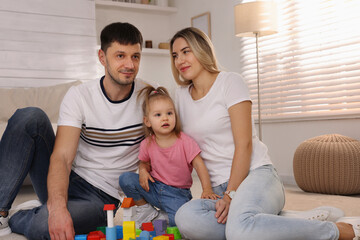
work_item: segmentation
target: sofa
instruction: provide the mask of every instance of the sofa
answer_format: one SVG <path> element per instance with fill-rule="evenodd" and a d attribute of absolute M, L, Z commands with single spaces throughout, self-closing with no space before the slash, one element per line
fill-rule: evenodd
<path fill-rule="evenodd" d="M 0 88 L 0 139 L 7 125 L 8 120 L 13 114 L 17 109 L 32 106 L 41 108 L 45 112 L 46 112 L 53 126 L 55 132 L 56 132 L 57 126 L 58 114 L 61 102 L 64 96 L 70 87 L 77 85 L 81 83 L 81 81 L 73 81 L 65 83 L 51 86 L 41 87 L 28 87 L 24 88 L 20 87 L 8 88 Z M 24 184 L 31 184 L 29 177 L 27 177 Z"/>

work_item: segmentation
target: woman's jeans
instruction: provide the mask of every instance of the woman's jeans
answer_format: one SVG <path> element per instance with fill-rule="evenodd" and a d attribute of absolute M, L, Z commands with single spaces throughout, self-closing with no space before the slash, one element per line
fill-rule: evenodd
<path fill-rule="evenodd" d="M 53 149 L 55 138 L 52 126 L 46 114 L 39 108 L 31 107 L 17 110 L 13 116 L 9 119 L 8 124 L 0 143 L 0 211 L 8 211 L 20 189 L 25 178 L 29 173 L 35 192 L 43 205 L 31 210 L 22 210 L 13 215 L 9 220 L 9 224 L 13 232 L 25 235 L 29 239 L 50 239 L 48 229 L 48 212 L 46 204 L 47 198 L 47 177 L 49 165 L 49 160 Z M 68 209 L 72 217 L 76 234 L 87 233 L 96 229 L 97 226 L 106 226 L 106 214 L 103 210 L 104 204 L 113 204 L 118 205 L 119 201 L 91 185 L 72 171 L 70 177 L 68 195 Z"/>
<path fill-rule="evenodd" d="M 168 214 L 169 222 L 169 226 L 175 226 L 175 221 L 174 219 L 176 211 L 184 204 L 192 199 L 191 191 L 188 189 L 183 189 L 170 186 L 158 181 L 153 182 L 149 181 L 149 187 L 150 189 L 148 193 L 142 188 L 139 182 L 139 175 L 135 173 L 131 172 L 127 172 L 122 174 L 119 178 L 119 182 L 120 186 L 127 197 L 130 197 L 137 201 L 144 199 L 153 206 L 154 206 L 164 211 Z"/>
<path fill-rule="evenodd" d="M 176 214 L 175 218 L 177 226 L 183 236 L 189 239 L 210 240 L 210 239 L 219 240 L 223 239 L 232 240 L 297 240 L 312 239 L 317 240 L 323 239 L 329 240 L 338 239 L 339 232 L 335 224 L 331 222 L 323 222 L 315 220 L 311 220 L 283 217 L 278 215 L 282 209 L 285 202 L 283 186 L 275 170 L 272 165 L 265 165 L 250 171 L 248 175 L 238 188 L 234 197 L 231 202 L 227 222 L 226 224 L 217 223 L 215 216 L 216 211 L 215 206 L 216 200 L 201 199 L 193 200 L 183 205 Z M 227 182 L 214 188 L 214 192 L 220 195 L 226 190 Z"/>

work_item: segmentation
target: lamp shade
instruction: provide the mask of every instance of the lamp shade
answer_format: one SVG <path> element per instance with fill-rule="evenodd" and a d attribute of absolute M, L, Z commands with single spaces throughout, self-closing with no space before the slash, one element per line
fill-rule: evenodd
<path fill-rule="evenodd" d="M 255 2 L 251 2 L 239 4 L 234 7 L 235 25 L 235 35 L 238 37 L 254 37 L 257 32 L 259 37 L 277 33 L 277 9 L 275 1 L 257 1 Z"/>

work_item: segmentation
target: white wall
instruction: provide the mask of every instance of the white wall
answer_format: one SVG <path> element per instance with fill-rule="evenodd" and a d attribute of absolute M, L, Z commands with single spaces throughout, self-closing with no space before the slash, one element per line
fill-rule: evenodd
<path fill-rule="evenodd" d="M 271 158 L 279 173 L 285 183 L 295 184 L 292 166 L 294 152 L 300 143 L 309 138 L 325 134 L 339 134 L 351 137 L 360 140 L 360 119 L 344 119 L 342 120 L 301 121 L 271 123 L 267 122 L 263 123 L 263 141 L 268 146 Z M 239 62 L 237 57 L 239 47 L 238 40 L 234 35 L 234 20 L 233 7 L 241 1 L 229 0 L 224 1 L 216 0 L 175 0 L 174 4 L 178 9 L 178 13 L 172 16 L 171 22 L 173 27 L 172 34 L 184 27 L 190 26 L 192 17 L 208 11 L 211 13 L 211 25 L 212 39 L 215 47 L 218 60 L 225 70 L 238 72 Z"/>
<path fill-rule="evenodd" d="M 60 1 L 48 0 L 2 0 L 0 6 L 0 86 L 33 86 L 50 85 L 75 80 L 87 80 L 94 79 L 96 71 L 93 66 L 97 60 L 94 54 L 96 44 L 95 21 L 95 6 L 94 1 L 88 0 L 64 0 Z"/>

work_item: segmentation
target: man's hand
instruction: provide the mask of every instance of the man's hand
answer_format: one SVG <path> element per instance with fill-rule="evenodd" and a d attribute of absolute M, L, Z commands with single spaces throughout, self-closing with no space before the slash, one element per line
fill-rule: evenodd
<path fill-rule="evenodd" d="M 50 211 L 49 209 L 49 216 L 48 220 L 49 232 L 51 239 L 52 240 L 73 240 L 75 236 L 75 233 L 72 219 L 70 214 L 66 208 L 64 209 L 58 209 Z"/>
<path fill-rule="evenodd" d="M 220 199 L 216 202 L 216 211 L 215 216 L 217 219 L 218 223 L 220 223 L 225 224 L 227 220 L 230 204 L 231 200 L 225 194 L 224 198 Z"/>

